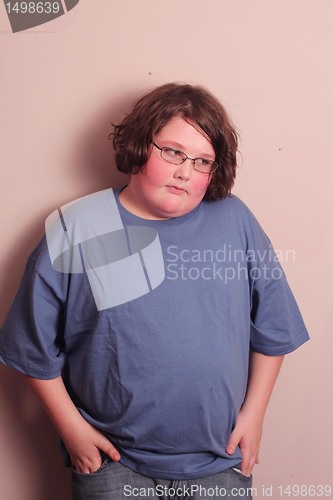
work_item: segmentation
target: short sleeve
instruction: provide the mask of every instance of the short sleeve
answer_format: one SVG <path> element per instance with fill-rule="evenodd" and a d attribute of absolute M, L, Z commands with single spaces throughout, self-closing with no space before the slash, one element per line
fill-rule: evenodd
<path fill-rule="evenodd" d="M 49 258 L 46 244 L 44 239 L 29 258 L 18 291 L 0 332 L 0 362 L 27 375 L 35 378 L 48 379 L 55 378 L 61 374 L 65 359 L 62 347 L 64 310 L 62 298 L 64 283 L 61 283 L 65 276 L 55 272 L 52 268 Z"/>
<path fill-rule="evenodd" d="M 252 350 L 267 355 L 282 355 L 293 351 L 309 339 L 309 336 L 302 318 L 300 311 L 275 252 L 269 239 L 257 221 L 251 216 L 247 255 L 250 279 L 251 307 L 251 317 L 250 338 Z"/>

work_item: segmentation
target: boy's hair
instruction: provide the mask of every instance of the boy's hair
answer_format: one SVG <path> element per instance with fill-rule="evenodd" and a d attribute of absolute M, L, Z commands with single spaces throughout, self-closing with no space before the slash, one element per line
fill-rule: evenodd
<path fill-rule="evenodd" d="M 155 135 L 174 117 L 179 116 L 189 122 L 198 126 L 210 140 L 215 152 L 215 160 L 219 165 L 216 171 L 212 174 L 212 178 L 206 192 L 204 199 L 209 200 L 221 199 L 229 194 L 234 183 L 237 163 L 236 156 L 238 142 L 235 128 L 221 103 L 206 89 L 200 86 L 192 86 L 188 84 L 170 83 L 156 88 L 139 99 L 130 114 L 125 117 L 121 124 L 114 126 L 114 133 L 109 136 L 113 141 L 116 165 L 119 171 L 130 174 L 136 173 L 144 167 L 148 159 L 148 152 Z"/>

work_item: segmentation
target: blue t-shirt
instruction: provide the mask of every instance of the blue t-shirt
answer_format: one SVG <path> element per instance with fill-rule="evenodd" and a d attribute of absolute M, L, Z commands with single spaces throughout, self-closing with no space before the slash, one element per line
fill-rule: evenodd
<path fill-rule="evenodd" d="M 144 220 L 128 212 L 119 202 L 119 191 L 109 189 L 77 200 L 52 213 L 46 224 L 46 236 L 30 256 L 21 284 L 0 334 L 0 361 L 32 377 L 50 379 L 63 375 L 68 392 L 84 418 L 108 436 L 121 453 L 121 463 L 137 472 L 151 477 L 175 479 L 197 478 L 213 474 L 237 464 L 241 458 L 240 449 L 231 457 L 224 452 L 246 393 L 250 350 L 267 355 L 281 355 L 292 351 L 308 340 L 308 335 L 296 303 L 269 240 L 248 208 L 235 195 L 213 202 L 203 202 L 190 212 L 180 217 L 167 220 Z"/>

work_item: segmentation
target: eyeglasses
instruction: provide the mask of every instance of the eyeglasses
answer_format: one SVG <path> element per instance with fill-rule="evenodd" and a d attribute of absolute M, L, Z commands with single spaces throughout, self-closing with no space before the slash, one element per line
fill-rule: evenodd
<path fill-rule="evenodd" d="M 160 147 L 152 141 L 153 146 L 160 150 L 160 154 L 161 158 L 169 163 L 177 165 L 182 165 L 188 158 L 193 163 L 194 169 L 200 172 L 208 175 L 211 174 L 218 168 L 219 164 L 215 161 L 204 158 L 192 158 L 188 157 L 185 153 L 179 150 L 168 147 Z"/>

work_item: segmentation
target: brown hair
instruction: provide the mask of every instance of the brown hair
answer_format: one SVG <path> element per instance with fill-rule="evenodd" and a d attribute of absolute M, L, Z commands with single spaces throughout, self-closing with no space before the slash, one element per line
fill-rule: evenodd
<path fill-rule="evenodd" d="M 221 103 L 206 89 L 200 86 L 192 86 L 188 84 L 169 83 L 156 88 L 139 99 L 130 114 L 125 117 L 121 124 L 114 126 L 114 132 L 108 137 L 112 138 L 115 151 L 115 159 L 118 170 L 125 173 L 136 173 L 144 167 L 148 159 L 148 151 L 154 137 L 173 117 L 180 116 L 186 120 L 195 124 L 203 131 L 210 141 L 215 151 L 215 160 L 219 165 L 217 169 L 213 174 L 205 195 L 204 199 L 209 200 L 221 199 L 229 194 L 234 183 L 237 163 L 236 156 L 238 142 L 235 128 Z"/>

